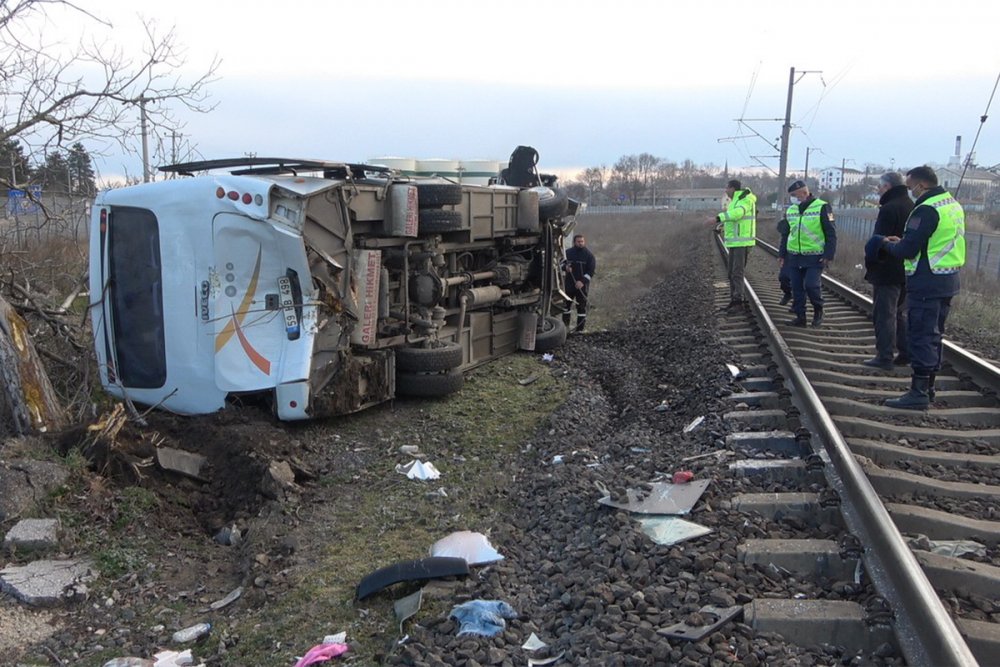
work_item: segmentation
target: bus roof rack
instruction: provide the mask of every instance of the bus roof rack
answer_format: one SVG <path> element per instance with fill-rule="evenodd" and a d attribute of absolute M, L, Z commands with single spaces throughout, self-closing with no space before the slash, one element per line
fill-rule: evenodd
<path fill-rule="evenodd" d="M 196 172 L 212 170 L 229 170 L 234 175 L 298 173 L 302 171 L 322 171 L 325 178 L 364 178 L 368 173 L 391 174 L 393 170 L 387 167 L 358 163 L 349 163 L 310 159 L 263 157 L 242 157 L 197 161 L 160 166 L 161 172 L 192 176 Z"/>

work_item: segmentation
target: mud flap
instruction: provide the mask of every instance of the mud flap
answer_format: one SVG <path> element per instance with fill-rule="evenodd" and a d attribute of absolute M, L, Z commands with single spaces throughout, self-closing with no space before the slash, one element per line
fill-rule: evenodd
<path fill-rule="evenodd" d="M 538 314 L 534 312 L 524 312 L 519 315 L 519 324 L 520 332 L 518 346 L 519 350 L 534 351 L 535 347 L 538 319 Z"/>
<path fill-rule="evenodd" d="M 394 354 L 390 349 L 359 354 L 347 354 L 343 360 L 337 373 L 322 390 L 313 395 L 309 411 L 312 417 L 321 417 L 343 415 L 353 413 L 394 397 L 395 393 L 395 369 Z"/>

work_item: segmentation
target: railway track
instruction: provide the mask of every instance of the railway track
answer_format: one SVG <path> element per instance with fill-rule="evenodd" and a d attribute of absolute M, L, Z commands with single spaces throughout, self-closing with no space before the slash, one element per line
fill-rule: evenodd
<path fill-rule="evenodd" d="M 796 643 L 845 645 L 860 651 L 877 651 L 881 642 L 895 645 L 910 665 L 1000 665 L 1000 401 L 1000 369 L 951 343 L 946 344 L 946 364 L 937 378 L 937 397 L 928 411 L 896 410 L 882 406 L 883 399 L 901 394 L 909 385 L 909 366 L 885 372 L 860 365 L 874 354 L 868 298 L 824 276 L 825 318 L 821 328 L 795 328 L 786 323 L 793 317 L 780 302 L 776 260 L 766 252 L 770 246 L 760 242 L 746 271 L 750 309 L 725 312 L 729 289 L 720 263 L 716 294 L 722 338 L 741 355 L 739 380 L 745 392 L 730 398 L 741 407 L 725 416 L 735 426 L 728 443 L 748 457 L 733 466 L 737 474 L 782 477 L 785 490 L 798 479 L 799 492 L 743 494 L 732 499 L 733 507 L 778 519 L 793 516 L 804 524 L 818 527 L 831 521 L 843 527 L 839 539 L 749 540 L 739 548 L 743 562 L 761 564 L 788 577 L 808 577 L 873 586 L 879 597 L 866 597 L 867 608 L 843 594 L 831 594 L 828 599 L 754 600 L 747 621 L 759 631 L 775 631 Z M 752 454 L 763 449 L 783 458 L 761 461 Z"/>

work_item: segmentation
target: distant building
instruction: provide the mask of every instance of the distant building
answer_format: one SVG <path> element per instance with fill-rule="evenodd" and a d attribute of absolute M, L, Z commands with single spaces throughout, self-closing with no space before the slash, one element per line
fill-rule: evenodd
<path fill-rule="evenodd" d="M 821 171 L 818 178 L 821 191 L 838 191 L 844 186 L 849 186 L 857 184 L 863 181 L 866 176 L 865 172 L 850 168 L 828 167 Z"/>
<path fill-rule="evenodd" d="M 662 194 L 657 196 L 657 205 L 665 206 L 678 210 L 720 210 L 724 208 L 726 199 L 723 190 L 718 188 L 706 188 L 704 189 L 681 189 L 669 190 Z"/>

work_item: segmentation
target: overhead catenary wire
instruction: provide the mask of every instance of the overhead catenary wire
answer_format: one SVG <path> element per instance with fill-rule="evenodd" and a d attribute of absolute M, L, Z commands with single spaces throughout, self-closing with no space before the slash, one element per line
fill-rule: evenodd
<path fill-rule="evenodd" d="M 983 114 L 980 118 L 980 124 L 977 130 L 969 155 L 974 155 L 976 145 L 983 127 L 988 117 L 989 110 L 995 95 L 997 88 L 1000 83 L 1000 74 L 999 72 Z M 957 198 L 960 190 L 971 159 L 966 159 L 963 168 L 960 179 L 953 196 Z"/>

